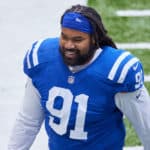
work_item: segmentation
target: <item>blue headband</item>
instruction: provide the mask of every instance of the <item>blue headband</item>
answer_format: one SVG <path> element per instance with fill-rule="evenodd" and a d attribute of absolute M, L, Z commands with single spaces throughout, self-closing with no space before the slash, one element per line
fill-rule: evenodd
<path fill-rule="evenodd" d="M 66 13 L 63 17 L 61 25 L 63 27 L 72 29 L 76 30 L 89 34 L 93 33 L 93 29 L 91 24 L 87 18 L 80 14 L 75 12 L 68 12 L 70 13 Z"/>

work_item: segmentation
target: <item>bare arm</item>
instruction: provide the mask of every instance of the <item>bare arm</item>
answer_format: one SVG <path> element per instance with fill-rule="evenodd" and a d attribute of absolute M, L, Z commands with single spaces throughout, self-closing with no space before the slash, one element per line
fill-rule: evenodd
<path fill-rule="evenodd" d="M 41 127 L 42 123 L 44 119 L 44 114 L 42 109 L 40 105 L 40 96 L 38 92 L 33 85 L 31 79 L 28 79 L 26 86 L 24 99 L 23 102 L 23 103 L 16 119 L 16 120 L 8 145 L 8 150 L 28 150 L 31 146 L 35 139 Z"/>

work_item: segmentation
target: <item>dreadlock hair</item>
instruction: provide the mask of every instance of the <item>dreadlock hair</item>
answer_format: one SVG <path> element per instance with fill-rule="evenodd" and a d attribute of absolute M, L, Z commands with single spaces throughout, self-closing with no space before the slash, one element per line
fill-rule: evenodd
<path fill-rule="evenodd" d="M 94 9 L 90 7 L 84 6 L 77 4 L 78 5 L 74 5 L 69 9 L 67 9 L 61 17 L 61 23 L 62 25 L 63 18 L 66 13 L 70 12 L 74 12 L 79 13 L 87 18 L 90 22 L 93 28 L 93 32 L 91 36 L 93 36 L 95 43 L 95 47 L 96 49 L 103 46 L 110 46 L 116 48 L 117 48 L 115 44 L 111 38 L 107 35 L 107 31 L 104 26 L 100 15 Z"/>

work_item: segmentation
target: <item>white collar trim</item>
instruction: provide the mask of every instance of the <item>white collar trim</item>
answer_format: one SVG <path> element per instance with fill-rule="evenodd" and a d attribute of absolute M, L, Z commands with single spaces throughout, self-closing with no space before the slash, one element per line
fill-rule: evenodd
<path fill-rule="evenodd" d="M 91 63 L 95 61 L 97 57 L 101 54 L 102 50 L 100 47 L 99 49 L 97 49 L 93 57 L 87 64 L 75 66 L 68 66 L 69 70 L 73 73 L 75 73 L 85 68 L 91 64 Z"/>

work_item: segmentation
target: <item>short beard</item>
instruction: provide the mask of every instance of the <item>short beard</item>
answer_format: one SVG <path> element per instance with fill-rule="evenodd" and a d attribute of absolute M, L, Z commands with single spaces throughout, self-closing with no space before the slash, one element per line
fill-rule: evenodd
<path fill-rule="evenodd" d="M 63 55 L 65 54 L 62 52 L 66 50 L 61 50 L 61 47 L 59 48 L 60 52 L 61 53 L 65 64 L 69 65 L 67 66 L 72 66 L 83 65 L 90 61 L 94 54 L 96 50 L 95 46 L 91 44 L 91 45 L 87 54 L 81 55 L 80 54 L 79 50 L 75 49 L 70 49 L 70 51 L 76 51 L 77 55 L 78 55 L 77 59 L 76 59 L 73 61 L 69 59 L 65 59 L 67 58 Z"/>

